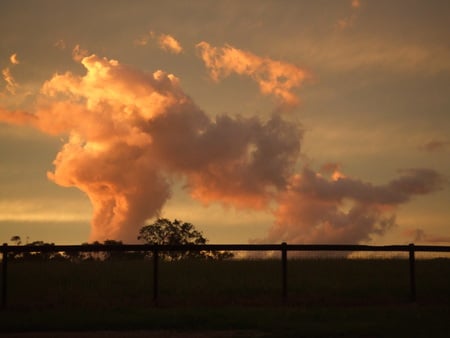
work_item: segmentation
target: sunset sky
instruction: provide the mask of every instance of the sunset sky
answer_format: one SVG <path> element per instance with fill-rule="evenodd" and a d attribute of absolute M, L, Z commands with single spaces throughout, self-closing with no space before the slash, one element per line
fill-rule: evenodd
<path fill-rule="evenodd" d="M 36 1 L 0 1 L 0 241 L 7 242 L 16 234 L 29 241 L 42 240 L 59 244 L 77 244 L 88 241 L 111 239 L 135 242 L 139 228 L 159 216 L 193 223 L 213 243 L 281 243 L 450 244 L 450 2 L 446 0 L 226 1 L 83 1 L 46 0 Z"/>

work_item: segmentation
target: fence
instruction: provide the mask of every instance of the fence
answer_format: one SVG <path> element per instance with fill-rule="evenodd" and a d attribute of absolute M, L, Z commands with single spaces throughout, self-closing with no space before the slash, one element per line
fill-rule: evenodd
<path fill-rule="evenodd" d="M 280 244 L 215 244 L 193 245 L 103 245 L 54 245 L 32 246 L 10 246 L 5 244 L 1 247 L 2 259 L 1 294 L 1 307 L 6 309 L 7 303 L 8 275 L 8 253 L 20 253 L 39 252 L 43 253 L 54 252 L 64 252 L 68 253 L 81 252 L 112 252 L 116 251 L 123 252 L 151 252 L 153 257 L 153 301 L 157 304 L 159 289 L 159 273 L 158 264 L 160 252 L 183 251 L 279 251 L 281 259 L 281 296 L 283 301 L 287 301 L 287 272 L 288 262 L 287 257 L 289 251 L 299 252 L 304 251 L 353 252 L 403 252 L 409 254 L 409 269 L 410 299 L 413 303 L 416 299 L 415 256 L 415 252 L 450 252 L 450 246 L 438 246 L 416 245 L 412 244 L 406 245 L 373 246 L 371 245 L 335 245 L 291 244 L 284 243 Z"/>

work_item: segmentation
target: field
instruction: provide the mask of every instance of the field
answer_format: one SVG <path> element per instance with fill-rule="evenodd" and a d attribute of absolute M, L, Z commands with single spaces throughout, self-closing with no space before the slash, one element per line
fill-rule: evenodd
<path fill-rule="evenodd" d="M 103 331 L 117 330 L 130 333 L 150 330 L 154 332 L 181 332 L 187 337 L 191 333 L 195 336 L 208 332 L 207 336 L 320 337 L 395 337 L 408 335 L 412 337 L 445 337 L 450 330 L 450 259 L 417 260 L 416 267 L 417 303 L 410 303 L 408 261 L 403 259 L 316 259 L 288 260 L 287 301 L 282 300 L 281 262 L 277 260 L 245 260 L 160 262 L 159 289 L 158 304 L 153 303 L 153 269 L 151 260 L 130 260 L 92 261 L 73 263 L 61 261 L 10 261 L 8 268 L 8 307 L 0 313 L 1 333 L 51 331 Z"/>

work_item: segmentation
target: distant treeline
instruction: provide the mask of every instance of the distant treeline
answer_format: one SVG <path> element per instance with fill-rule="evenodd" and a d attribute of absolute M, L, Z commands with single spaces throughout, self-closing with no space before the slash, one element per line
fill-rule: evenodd
<path fill-rule="evenodd" d="M 197 230 L 193 224 L 181 221 L 176 219 L 172 221 L 165 218 L 159 218 L 152 224 L 144 226 L 140 229 L 137 239 L 148 244 L 167 245 L 202 245 L 207 244 L 208 240 L 204 237 L 202 232 Z M 7 257 L 14 260 L 37 260 L 41 259 L 50 260 L 67 260 L 76 262 L 90 260 L 102 260 L 132 258 L 143 258 L 153 255 L 149 252 L 113 250 L 105 249 L 105 251 L 97 250 L 90 252 L 88 250 L 77 252 L 60 252 L 52 250 L 40 250 L 43 246 L 50 247 L 56 245 L 53 243 L 48 243 L 41 241 L 35 241 L 24 245 L 30 247 L 36 247 L 37 251 L 10 252 Z M 188 258 L 215 260 L 220 260 L 234 257 L 232 252 L 227 251 L 195 250 L 191 251 L 187 250 L 178 251 L 162 252 L 158 256 L 164 260 L 175 261 Z M 119 246 L 123 245 L 122 241 L 112 240 L 106 240 L 102 243 L 97 241 L 90 243 L 83 243 L 80 245 L 92 245 L 99 246 L 104 245 L 110 247 L 115 245 Z M 22 245 L 21 237 L 16 235 L 9 240 L 16 245 Z"/>
<path fill-rule="evenodd" d="M 30 261 L 31 260 L 45 260 L 70 261 L 75 262 L 95 260 L 101 260 L 137 258 L 144 258 L 150 254 L 147 252 L 140 252 L 134 251 L 130 252 L 118 251 L 108 251 L 108 250 L 97 252 L 66 252 L 40 251 L 39 249 L 43 247 L 50 247 L 55 246 L 55 243 L 49 243 L 42 241 L 34 241 L 23 245 L 23 246 L 30 247 L 36 247 L 37 251 L 25 252 L 10 252 L 8 255 L 8 259 L 17 261 L 22 260 Z M 107 246 L 116 245 L 123 245 L 123 241 L 107 240 L 102 243 L 97 241 L 90 243 L 83 243 L 80 245 L 103 245 Z M 14 236 L 11 240 L 16 245 L 21 245 L 20 237 Z"/>

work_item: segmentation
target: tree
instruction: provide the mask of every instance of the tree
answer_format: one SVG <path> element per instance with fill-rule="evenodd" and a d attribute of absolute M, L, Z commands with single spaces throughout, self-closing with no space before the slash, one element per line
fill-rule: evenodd
<path fill-rule="evenodd" d="M 17 235 L 13 236 L 12 236 L 10 240 L 12 242 L 16 245 L 21 245 L 22 241 L 21 243 L 21 237 Z"/>
<path fill-rule="evenodd" d="M 18 246 L 22 244 L 21 237 L 17 235 L 11 237 L 10 241 L 14 243 L 14 245 L 16 245 Z M 18 252 L 19 253 L 11 252 L 13 253 L 9 253 L 10 260 L 11 259 L 19 259 L 23 257 L 23 254 Z"/>
<path fill-rule="evenodd" d="M 199 245 L 206 244 L 208 241 L 200 231 L 196 230 L 192 224 L 175 219 L 173 222 L 164 218 L 158 218 L 153 224 L 144 226 L 140 229 L 138 239 L 143 240 L 149 244 L 168 245 Z M 169 260 L 178 260 L 186 258 L 223 259 L 233 257 L 232 253 L 225 251 L 173 251 L 162 253 L 162 258 Z"/>
<path fill-rule="evenodd" d="M 65 258 L 63 254 L 59 252 L 53 252 L 52 250 L 44 251 L 39 250 L 43 248 L 50 248 L 56 245 L 53 243 L 49 243 L 42 241 L 34 241 L 28 244 L 28 238 L 25 247 L 36 247 L 38 250 L 36 251 L 11 253 L 9 254 L 11 259 L 22 260 L 57 260 L 55 259 L 61 260 Z M 10 241 L 14 243 L 14 244 L 18 246 L 22 245 L 21 237 L 17 235 L 11 237 Z"/>

